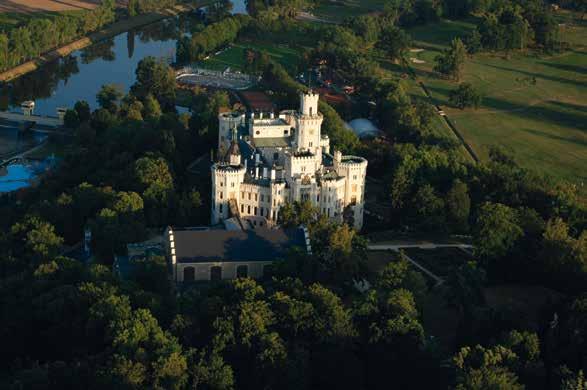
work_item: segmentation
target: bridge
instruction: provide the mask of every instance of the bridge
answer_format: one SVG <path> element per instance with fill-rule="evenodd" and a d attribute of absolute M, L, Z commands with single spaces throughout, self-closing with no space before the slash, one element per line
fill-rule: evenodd
<path fill-rule="evenodd" d="M 20 113 L 4 111 L 0 111 L 0 119 L 4 119 L 8 121 L 22 123 L 33 123 L 37 125 L 41 125 L 55 128 L 63 126 L 64 122 L 61 118 L 57 117 L 53 117 L 36 115 L 27 115 Z"/>

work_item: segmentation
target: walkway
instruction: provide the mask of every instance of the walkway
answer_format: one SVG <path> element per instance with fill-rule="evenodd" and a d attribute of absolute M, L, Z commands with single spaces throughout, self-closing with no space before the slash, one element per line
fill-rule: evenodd
<path fill-rule="evenodd" d="M 0 119 L 3 119 L 9 121 L 21 123 L 24 122 L 33 122 L 39 125 L 54 127 L 59 127 L 63 126 L 63 120 L 59 118 L 55 117 L 44 116 L 36 115 L 25 115 L 21 113 L 5 111 L 0 111 Z"/>
<path fill-rule="evenodd" d="M 402 249 L 415 248 L 432 250 L 442 248 L 458 248 L 465 251 L 471 250 L 474 246 L 467 244 L 458 243 L 450 244 L 439 244 L 427 242 L 420 243 L 408 243 L 386 244 L 371 244 L 367 246 L 367 250 L 373 251 L 390 250 L 398 252 Z M 417 268 L 435 281 L 435 288 L 445 283 L 443 279 L 418 263 L 404 253 L 404 257 Z"/>

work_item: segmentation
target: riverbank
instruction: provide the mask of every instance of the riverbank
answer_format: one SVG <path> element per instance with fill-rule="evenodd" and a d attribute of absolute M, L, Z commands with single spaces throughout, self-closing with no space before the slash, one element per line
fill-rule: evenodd
<path fill-rule="evenodd" d="M 0 73 L 0 82 L 8 82 L 33 71 L 45 64 L 54 61 L 71 53 L 130 30 L 144 26 L 168 18 L 205 6 L 214 2 L 211 0 L 200 0 L 190 4 L 180 4 L 168 9 L 155 13 L 142 14 L 128 19 L 118 21 L 101 30 L 97 31 L 77 40 L 43 54 L 41 57 L 24 63 L 4 72 Z"/>

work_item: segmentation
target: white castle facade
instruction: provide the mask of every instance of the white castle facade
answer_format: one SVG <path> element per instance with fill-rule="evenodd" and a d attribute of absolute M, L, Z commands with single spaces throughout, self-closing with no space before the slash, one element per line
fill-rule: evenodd
<path fill-rule="evenodd" d="M 318 112 L 319 94 L 309 93 L 300 95 L 300 110 L 282 110 L 277 116 L 272 113 L 247 115 L 236 112 L 223 113 L 219 115 L 218 161 L 212 165 L 212 202 L 211 206 L 212 224 L 217 224 L 238 214 L 241 218 L 251 220 L 255 225 L 270 226 L 276 223 L 279 217 L 280 208 L 285 204 L 297 201 L 309 201 L 324 214 L 341 223 L 343 218 L 358 230 L 362 228 L 367 160 L 357 156 L 343 156 L 338 150 L 330 154 L 329 137 L 321 134 L 322 114 Z"/>

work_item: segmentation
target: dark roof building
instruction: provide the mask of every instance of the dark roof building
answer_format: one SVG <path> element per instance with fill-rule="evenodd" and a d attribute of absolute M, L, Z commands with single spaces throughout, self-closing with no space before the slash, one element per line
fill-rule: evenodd
<path fill-rule="evenodd" d="M 176 230 L 168 228 L 164 236 L 168 253 L 173 271 L 174 280 L 178 282 L 199 280 L 230 279 L 240 276 L 249 276 L 255 278 L 262 277 L 265 271 L 265 266 L 270 265 L 273 261 L 285 258 L 289 250 L 295 246 L 305 251 L 310 251 L 307 229 L 277 229 L 259 228 L 248 230 Z"/>

